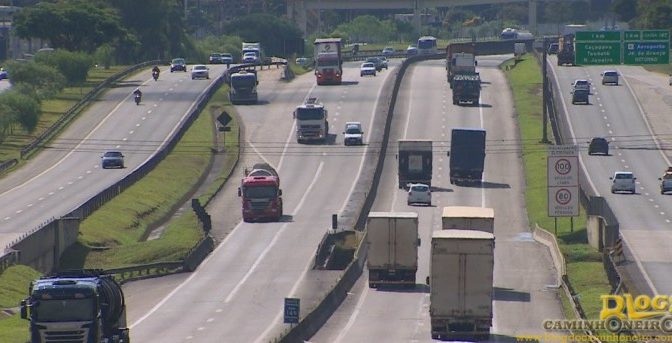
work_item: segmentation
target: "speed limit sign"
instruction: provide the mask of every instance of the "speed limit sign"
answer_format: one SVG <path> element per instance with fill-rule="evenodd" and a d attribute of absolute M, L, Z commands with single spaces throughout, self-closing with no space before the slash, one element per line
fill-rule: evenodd
<path fill-rule="evenodd" d="M 579 216 L 579 170 L 578 147 L 575 145 L 559 145 L 549 147 L 547 159 L 547 175 L 548 197 L 548 213 L 551 217 L 574 216 Z"/>

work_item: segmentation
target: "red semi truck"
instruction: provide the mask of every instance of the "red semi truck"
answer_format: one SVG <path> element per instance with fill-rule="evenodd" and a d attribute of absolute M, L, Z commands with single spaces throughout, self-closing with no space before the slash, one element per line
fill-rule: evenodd
<path fill-rule="evenodd" d="M 266 163 L 256 163 L 251 170 L 245 168 L 245 175 L 238 190 L 238 194 L 242 199 L 242 215 L 245 222 L 269 219 L 275 221 L 279 221 L 283 214 L 282 191 L 280 188 L 280 179 L 275 169 Z"/>
<path fill-rule="evenodd" d="M 342 38 L 317 38 L 314 43 L 315 74 L 318 85 L 333 84 L 341 85 L 342 80 L 342 54 L 341 50 L 342 46 Z"/>

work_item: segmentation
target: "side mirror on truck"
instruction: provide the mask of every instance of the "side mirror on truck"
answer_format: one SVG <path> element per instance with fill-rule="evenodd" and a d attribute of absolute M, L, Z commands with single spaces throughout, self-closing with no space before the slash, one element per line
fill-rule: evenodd
<path fill-rule="evenodd" d="M 450 151 L 447 151 L 446 155 L 449 157 L 450 155 Z"/>
<path fill-rule="evenodd" d="M 281 196 L 282 196 L 282 191 L 280 188 L 278 195 Z"/>
<path fill-rule="evenodd" d="M 429 287 L 430 283 L 430 279 L 428 275 L 426 278 L 426 285 L 428 285 Z"/>
<path fill-rule="evenodd" d="M 240 186 L 238 189 L 238 196 L 241 197 L 242 196 L 242 192 Z"/>
<path fill-rule="evenodd" d="M 20 317 L 23 319 L 27 319 L 27 304 L 26 300 L 22 300 L 20 304 Z"/>

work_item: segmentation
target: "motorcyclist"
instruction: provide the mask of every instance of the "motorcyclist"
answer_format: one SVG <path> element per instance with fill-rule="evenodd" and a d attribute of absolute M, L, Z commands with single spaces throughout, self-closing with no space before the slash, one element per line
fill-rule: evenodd
<path fill-rule="evenodd" d="M 160 73 L 160 69 L 159 69 L 158 65 L 155 65 L 152 70 L 152 73 L 156 72 L 157 74 Z"/>
<path fill-rule="evenodd" d="M 138 103 L 140 102 L 142 97 L 142 93 L 140 89 L 138 88 L 136 88 L 133 92 L 134 96 L 136 99 L 136 104 L 140 104 Z"/>

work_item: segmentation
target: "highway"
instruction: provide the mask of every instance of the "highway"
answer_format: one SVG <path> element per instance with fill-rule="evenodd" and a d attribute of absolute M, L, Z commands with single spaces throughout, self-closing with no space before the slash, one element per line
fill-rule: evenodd
<path fill-rule="evenodd" d="M 162 287 L 157 294 L 144 297 L 153 284 L 161 284 L 161 279 L 134 283 L 126 287 L 132 342 L 215 342 L 219 341 L 242 342 L 266 341 L 284 327 L 281 323 L 283 298 L 297 293 L 302 286 L 301 282 L 310 271 L 310 263 L 323 233 L 330 227 L 332 213 L 340 213 L 346 206 L 362 168 L 365 154 L 374 152 L 378 145 L 344 147 L 341 132 L 346 121 L 362 121 L 367 142 L 371 134 L 376 104 L 383 82 L 393 74 L 394 66 L 375 77 L 359 78 L 359 63 L 345 63 L 344 68 L 344 85 L 316 87 L 312 72 L 301 76 L 289 83 L 260 81 L 260 105 L 237 106 L 245 131 L 244 155 L 238 169 L 263 160 L 275 166 L 280 174 L 285 213 L 282 222 L 273 223 L 244 223 L 240 221 L 240 201 L 236 196 L 237 175 L 232 179 L 208 209 L 217 230 L 233 222 L 232 229 L 222 235 L 222 242 L 197 270 L 186 278 L 179 276 L 170 279 L 171 287 Z M 296 143 L 292 111 L 309 96 L 318 97 L 328 110 L 331 136 L 327 145 L 300 145 Z M 316 293 L 326 289 L 309 289 Z"/>
<path fill-rule="evenodd" d="M 383 175 L 373 211 L 413 211 L 419 214 L 421 244 L 418 259 L 419 267 L 416 277 L 416 288 L 411 290 L 369 289 L 366 269 L 343 303 L 332 317 L 310 341 L 318 343 L 327 342 L 431 342 L 428 287 L 424 284 L 429 272 L 429 255 L 432 230 L 441 230 L 441 213 L 443 206 L 458 205 L 494 207 L 495 211 L 495 233 L 496 237 L 494 286 L 495 290 L 493 333 L 492 341 L 514 341 L 512 336 L 544 333 L 541 323 L 545 319 L 563 318 L 559 296 L 553 285 L 558 285 L 550 255 L 546 248 L 532 239 L 526 215 L 524 199 L 525 185 L 518 131 L 511 94 L 506 79 L 497 67 L 502 61 L 512 56 L 483 56 L 478 58 L 478 68 L 484 82 L 480 106 L 474 107 L 452 105 L 450 89 L 446 81 L 444 61 L 430 61 L 419 63 L 409 69 L 404 79 L 395 111 L 391 139 L 432 139 L 434 143 L 434 158 L 432 207 L 407 206 L 404 191 L 397 189 L 397 166 L 393 150 L 387 154 Z M 446 156 L 450 142 L 450 130 L 455 127 L 481 127 L 487 129 L 487 145 L 486 168 L 482 187 L 464 187 L 451 185 L 448 178 L 449 165 Z"/>
<path fill-rule="evenodd" d="M 669 147 L 672 128 L 668 117 L 672 93 L 666 76 L 648 72 L 640 67 L 621 66 L 557 67 L 555 57 L 551 57 L 549 63 L 556 75 L 563 97 L 574 141 L 581 146 L 580 162 L 587 172 L 590 182 L 598 195 L 605 197 L 618 218 L 621 235 L 629 248 L 635 263 L 631 264 L 629 268 L 640 268 L 642 280 L 636 281 L 654 294 L 670 294 L 672 290 L 672 277 L 666 272 L 672 265 L 672 251 L 668 248 L 672 235 L 669 229 L 672 218 L 672 198 L 660 194 L 658 178 L 671 163 L 666 151 L 659 147 Z M 611 193 L 609 177 L 616 171 L 632 171 L 636 176 L 637 191 L 636 195 Z M 571 82 L 578 78 L 591 80 L 593 85 L 590 105 L 572 105 L 569 96 Z M 588 156 L 585 142 L 595 136 L 605 136 L 610 142 L 610 156 Z M 621 75 L 620 86 L 601 85 L 600 73 L 606 69 L 617 69 Z"/>
<path fill-rule="evenodd" d="M 214 79 L 191 81 L 189 73 L 169 73 L 165 69 L 158 81 L 151 80 L 149 70 L 134 75 L 109 90 L 82 115 L 40 153 L 19 170 L 0 180 L 0 246 L 5 247 L 13 240 L 53 218 L 58 218 L 68 213 L 105 188 L 121 179 L 145 161 L 160 148 L 179 125 L 196 99 Z M 107 150 L 121 150 L 125 155 L 126 169 L 110 169 L 103 170 L 100 166 L 100 156 Z M 135 87 L 140 87 L 144 94 L 142 103 L 137 107 L 130 96 Z M 226 69 L 221 66 L 211 66 L 211 76 L 219 75 Z"/>

